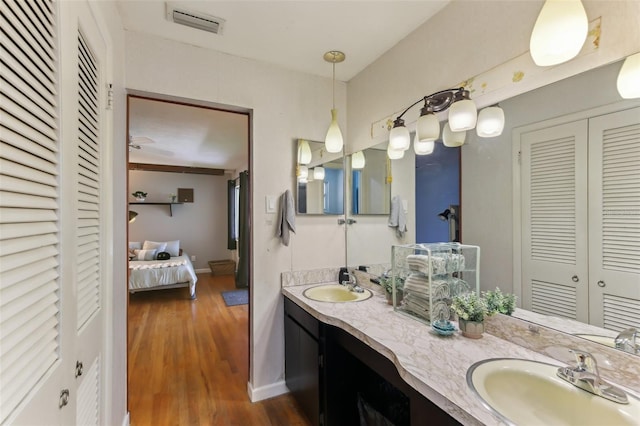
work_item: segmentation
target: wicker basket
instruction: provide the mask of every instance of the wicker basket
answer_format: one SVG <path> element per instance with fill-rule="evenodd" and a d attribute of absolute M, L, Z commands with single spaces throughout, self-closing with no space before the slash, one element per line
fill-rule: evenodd
<path fill-rule="evenodd" d="M 210 268 L 213 275 L 231 275 L 235 273 L 236 265 L 234 260 L 215 260 L 208 262 Z"/>

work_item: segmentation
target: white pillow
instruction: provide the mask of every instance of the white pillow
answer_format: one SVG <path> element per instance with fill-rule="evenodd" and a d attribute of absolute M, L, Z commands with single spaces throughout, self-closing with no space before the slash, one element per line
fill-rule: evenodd
<path fill-rule="evenodd" d="M 142 247 L 143 250 L 156 250 L 157 252 L 161 252 L 166 251 L 167 244 L 168 243 L 164 242 L 144 241 L 144 243 Z"/>
<path fill-rule="evenodd" d="M 135 250 L 139 250 L 143 248 L 142 246 L 142 242 L 129 242 L 129 250 L 131 251 Z"/>
<path fill-rule="evenodd" d="M 175 257 L 179 256 L 180 244 L 180 240 L 176 240 L 172 241 L 169 241 L 166 243 L 166 247 L 164 251 L 165 251 L 169 253 L 171 257 Z"/>
<path fill-rule="evenodd" d="M 155 259 L 157 251 L 155 250 L 146 250 L 142 249 L 142 250 L 137 249 L 133 251 L 136 255 L 136 259 L 142 261 L 150 261 Z"/>

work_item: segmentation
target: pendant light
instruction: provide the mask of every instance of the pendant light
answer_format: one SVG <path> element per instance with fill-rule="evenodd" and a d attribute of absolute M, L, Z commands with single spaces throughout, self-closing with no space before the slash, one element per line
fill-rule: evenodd
<path fill-rule="evenodd" d="M 504 111 L 498 106 L 491 106 L 493 107 L 488 107 L 481 110 L 478 116 L 478 120 L 476 128 L 476 132 L 479 137 L 487 138 L 490 137 L 496 137 L 501 135 L 503 131 L 505 122 Z"/>
<path fill-rule="evenodd" d="M 328 153 L 336 153 L 341 151 L 343 146 L 343 137 L 337 121 L 337 111 L 335 108 L 335 64 L 345 61 L 345 53 L 338 51 L 329 51 L 324 54 L 324 60 L 333 64 L 332 90 L 332 100 L 333 98 L 331 114 L 332 119 L 325 138 L 325 146 Z"/>
<path fill-rule="evenodd" d="M 443 130 L 443 144 L 448 147 L 458 147 L 463 145 L 465 141 L 466 137 L 466 131 L 456 132 L 452 131 L 452 130 L 448 123 L 446 123 Z"/>
<path fill-rule="evenodd" d="M 363 151 L 359 151 L 353 154 L 352 153 L 351 161 L 351 165 L 354 170 L 364 169 L 366 162 L 366 160 Z"/>
<path fill-rule="evenodd" d="M 588 19 L 581 0 L 546 0 L 536 21 L 530 40 L 530 53 L 537 66 L 547 66 L 556 65 L 567 61 L 578 55 L 588 35 Z"/>
<path fill-rule="evenodd" d="M 622 98 L 627 99 L 640 98 L 640 52 L 626 58 L 620 70 L 617 80 L 617 89 Z"/>

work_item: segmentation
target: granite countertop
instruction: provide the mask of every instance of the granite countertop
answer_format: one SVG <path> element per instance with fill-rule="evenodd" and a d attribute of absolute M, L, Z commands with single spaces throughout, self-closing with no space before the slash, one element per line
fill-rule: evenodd
<path fill-rule="evenodd" d="M 468 425 L 491 424 L 489 425 L 505 424 L 485 408 L 478 397 L 469 389 L 466 380 L 467 369 L 476 362 L 490 358 L 520 358 L 560 365 L 558 361 L 518 345 L 485 333 L 481 339 L 476 340 L 463 337 L 459 332 L 447 337 L 436 335 L 428 325 L 393 311 L 382 292 L 373 290 L 373 297 L 365 301 L 346 303 L 332 303 L 310 300 L 302 295 L 305 290 L 320 283 L 286 286 L 282 287 L 282 293 L 318 320 L 343 329 L 392 361 L 396 366 L 401 377 L 411 386 L 461 423 Z"/>

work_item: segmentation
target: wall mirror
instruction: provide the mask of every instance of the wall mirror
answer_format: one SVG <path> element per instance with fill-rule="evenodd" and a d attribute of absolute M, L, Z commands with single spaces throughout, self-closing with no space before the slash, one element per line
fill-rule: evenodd
<path fill-rule="evenodd" d="M 345 181 L 344 164 L 344 158 L 342 152 L 336 153 L 328 153 L 324 146 L 324 142 L 312 141 L 304 139 L 299 139 L 293 144 L 297 154 L 295 167 L 296 173 L 296 210 L 298 214 L 333 215 L 344 215 L 344 185 Z"/>
<path fill-rule="evenodd" d="M 462 146 L 461 193 L 461 205 L 464 212 L 461 226 L 462 242 L 479 245 L 482 250 L 481 283 L 483 290 L 499 286 L 504 291 L 513 291 L 514 271 L 521 259 L 514 259 L 514 235 L 520 232 L 520 228 L 514 228 L 514 193 L 520 188 L 513 184 L 514 179 L 520 180 L 520 169 L 514 166 L 518 161 L 518 152 L 513 152 L 513 136 L 516 129 L 536 123 L 551 120 L 564 121 L 587 110 L 618 111 L 640 106 L 640 99 L 623 101 L 616 89 L 616 80 L 622 61 L 591 70 L 500 102 L 506 116 L 506 125 L 503 134 L 497 138 L 479 139 L 473 131 L 468 132 L 466 143 Z M 361 231 L 356 228 L 361 224 L 356 222 L 347 229 L 347 258 L 351 267 L 366 263 L 365 258 L 378 259 L 389 258 L 389 238 L 379 238 L 384 244 L 364 239 Z M 639 328 L 637 308 L 626 311 L 621 306 L 614 316 L 620 322 L 617 326 L 610 322 L 593 333 L 608 336 L 609 345 L 614 344 L 611 338 L 631 324 Z M 631 298 L 640 301 L 640 258 L 636 257 L 635 265 L 626 265 L 636 279 Z M 397 187 L 412 187 L 415 183 L 415 173 L 403 180 L 396 173 L 392 183 L 392 194 L 396 193 Z M 640 199 L 637 189 L 638 176 L 633 177 L 634 185 L 629 186 L 629 192 L 637 204 Z M 390 231 L 383 220 L 376 224 L 375 231 L 378 235 L 388 235 Z M 563 297 L 549 293 L 547 305 L 563 304 Z M 635 239 L 627 249 L 640 254 L 639 240 Z M 421 194 L 415 193 L 417 199 L 409 201 L 409 209 L 414 211 Z M 585 285 L 598 280 L 591 277 L 581 277 L 580 283 Z M 553 328 L 563 331 L 563 321 L 555 319 Z M 532 311 L 552 317 L 557 315 L 546 313 L 539 307 L 532 307 Z M 631 208 L 626 215 L 638 215 L 640 211 Z M 416 226 L 410 224 L 408 232 L 415 232 Z M 402 169 L 408 169 L 410 165 L 402 162 Z M 640 229 L 636 226 L 632 231 L 635 236 Z M 374 228 L 369 226 L 368 233 L 374 232 Z M 421 218 L 416 216 L 414 221 L 419 222 Z M 638 306 L 632 299 L 631 306 Z M 397 240 L 396 245 L 405 243 Z M 625 155 L 632 155 L 630 150 Z M 529 213 L 523 210 L 522 215 Z"/>
<path fill-rule="evenodd" d="M 388 159 L 386 151 L 386 142 L 373 147 L 355 153 L 347 157 L 346 164 L 349 171 L 348 190 L 349 210 L 351 215 L 388 215 L 390 210 L 391 192 L 391 163 Z"/>

